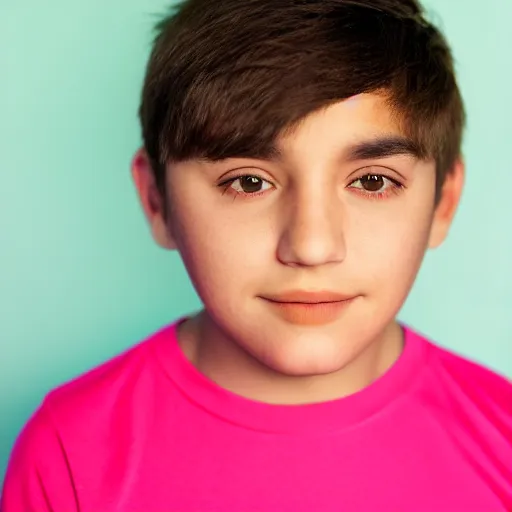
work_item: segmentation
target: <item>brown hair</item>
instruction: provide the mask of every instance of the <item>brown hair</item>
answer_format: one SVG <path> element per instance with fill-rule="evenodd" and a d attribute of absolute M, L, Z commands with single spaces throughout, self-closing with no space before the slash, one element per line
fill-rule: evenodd
<path fill-rule="evenodd" d="M 158 189 L 165 195 L 165 167 L 168 162 L 196 158 L 216 160 L 234 156 L 268 157 L 277 136 L 312 112 L 357 94 L 367 92 L 385 92 L 401 123 L 403 131 L 418 146 L 421 157 L 436 159 L 438 191 L 460 153 L 465 114 L 449 47 L 441 32 L 426 20 L 424 12 L 416 0 L 186 0 L 159 23 L 144 82 L 140 112 L 144 145 L 152 164 Z"/>

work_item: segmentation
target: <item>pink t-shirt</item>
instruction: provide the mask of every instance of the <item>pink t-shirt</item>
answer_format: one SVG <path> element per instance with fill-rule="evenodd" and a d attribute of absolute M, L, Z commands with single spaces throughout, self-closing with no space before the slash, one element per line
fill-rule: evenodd
<path fill-rule="evenodd" d="M 357 511 L 402 512 L 499 512 L 512 511 L 512 385 L 507 380 L 434 344 L 406 327 L 404 353 L 386 374 L 363 391 L 341 400 L 303 406 L 276 406 L 251 401 L 224 390 L 198 372 L 179 349 L 174 323 L 112 360 L 51 392 L 25 427 L 15 445 L 4 484 L 1 512 L 114 512 L 221 511 L 246 512 Z"/>

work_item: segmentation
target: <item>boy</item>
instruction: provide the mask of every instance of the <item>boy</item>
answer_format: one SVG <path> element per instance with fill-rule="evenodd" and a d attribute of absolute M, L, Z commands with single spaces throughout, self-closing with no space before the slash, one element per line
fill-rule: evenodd
<path fill-rule="evenodd" d="M 160 25 L 147 71 L 140 109 L 144 146 L 133 159 L 133 177 L 155 239 L 162 247 L 178 250 L 205 309 L 181 319 L 116 358 L 51 392 L 25 427 L 14 448 L 2 498 L 2 511 L 96 512 L 101 511 L 463 511 L 494 512 L 512 510 L 512 386 L 503 378 L 436 345 L 394 320 L 413 283 L 426 249 L 439 246 L 446 236 L 460 198 L 464 175 L 461 153 L 464 111 L 448 46 L 439 31 L 428 22 L 416 0 L 189 0 Z"/>

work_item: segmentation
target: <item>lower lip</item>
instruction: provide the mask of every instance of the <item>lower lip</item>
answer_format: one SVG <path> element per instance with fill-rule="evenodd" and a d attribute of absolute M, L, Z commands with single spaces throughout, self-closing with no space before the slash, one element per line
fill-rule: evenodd
<path fill-rule="evenodd" d="M 343 301 L 319 303 L 303 303 L 277 302 L 269 300 L 267 301 L 283 319 L 290 323 L 298 325 L 306 325 L 310 326 L 327 324 L 333 322 L 338 319 L 343 310 L 351 303 L 353 299 L 343 300 Z"/>

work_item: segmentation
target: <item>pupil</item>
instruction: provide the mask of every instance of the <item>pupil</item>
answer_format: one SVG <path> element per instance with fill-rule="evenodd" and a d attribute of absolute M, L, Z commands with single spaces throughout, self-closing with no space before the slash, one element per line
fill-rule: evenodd
<path fill-rule="evenodd" d="M 382 176 L 372 175 L 368 175 L 363 177 L 361 181 L 364 189 L 368 191 L 377 191 L 382 188 L 384 184 L 384 180 Z"/>
<path fill-rule="evenodd" d="M 261 181 L 259 178 L 252 176 L 246 176 L 241 179 L 241 186 L 244 192 L 248 193 L 252 193 L 260 191 L 261 185 Z"/>

